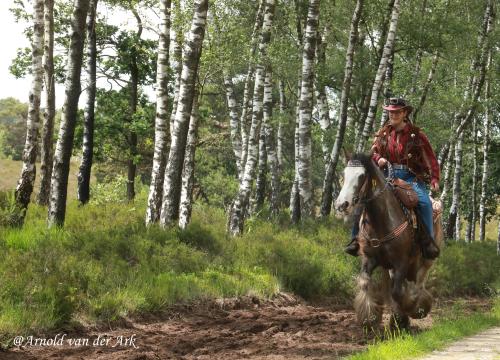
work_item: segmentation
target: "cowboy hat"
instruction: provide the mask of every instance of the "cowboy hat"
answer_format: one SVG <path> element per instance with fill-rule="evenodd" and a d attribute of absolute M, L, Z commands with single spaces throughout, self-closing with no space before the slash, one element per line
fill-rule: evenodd
<path fill-rule="evenodd" d="M 402 109 L 407 109 L 409 115 L 413 111 L 413 107 L 409 105 L 407 101 L 406 100 L 402 98 L 393 97 L 391 98 L 386 98 L 384 104 L 383 109 L 387 111 L 396 111 Z"/>

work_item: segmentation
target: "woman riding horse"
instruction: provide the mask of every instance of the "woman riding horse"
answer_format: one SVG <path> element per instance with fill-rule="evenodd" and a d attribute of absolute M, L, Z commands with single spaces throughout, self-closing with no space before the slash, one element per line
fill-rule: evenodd
<path fill-rule="evenodd" d="M 433 259 L 439 257 L 439 249 L 434 242 L 433 219 L 433 210 L 426 183 L 430 184 L 431 190 L 439 191 L 439 165 L 434 152 L 426 136 L 422 130 L 412 124 L 408 116 L 414 110 L 403 98 L 390 98 L 383 107 L 389 114 L 389 122 L 384 125 L 375 136 L 374 142 L 372 146 L 372 158 L 381 169 L 390 161 L 393 165 L 395 177 L 399 178 L 411 184 L 418 196 L 417 213 L 424 224 L 427 234 L 420 238 L 424 258 Z M 360 248 L 357 237 L 359 230 L 359 220 L 360 214 L 358 213 L 355 218 L 351 241 L 344 251 L 356 257 Z"/>

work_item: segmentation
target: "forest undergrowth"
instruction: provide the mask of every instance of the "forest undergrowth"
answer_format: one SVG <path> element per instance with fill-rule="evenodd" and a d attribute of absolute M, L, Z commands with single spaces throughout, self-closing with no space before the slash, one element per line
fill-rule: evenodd
<path fill-rule="evenodd" d="M 134 203 L 117 203 L 104 190 L 105 196 L 96 196 L 90 204 L 80 208 L 75 200 L 69 204 L 64 228 L 46 228 L 46 208 L 31 205 L 23 228 L 0 226 L 0 333 L 3 341 L 14 335 L 48 331 L 75 323 L 92 324 L 116 321 L 127 316 L 160 311 L 170 305 L 194 300 L 247 295 L 268 298 L 281 291 L 291 292 L 307 300 L 328 297 L 340 303 L 350 303 L 355 290 L 355 279 L 359 266 L 359 260 L 345 254 L 342 249 L 348 237 L 348 229 L 337 219 L 313 220 L 291 227 L 287 212 L 270 222 L 264 212 L 249 219 L 244 235 L 232 239 L 226 232 L 226 216 L 221 209 L 195 204 L 192 223 L 184 231 L 174 228 L 165 230 L 157 226 L 145 227 L 144 222 L 146 192 L 141 192 Z M 494 296 L 500 288 L 500 268 L 493 240 L 482 243 L 449 243 L 430 275 L 430 286 L 434 294 L 441 297 L 466 296 Z M 1 216 L 8 214 L 8 197 L 4 192 Z"/>

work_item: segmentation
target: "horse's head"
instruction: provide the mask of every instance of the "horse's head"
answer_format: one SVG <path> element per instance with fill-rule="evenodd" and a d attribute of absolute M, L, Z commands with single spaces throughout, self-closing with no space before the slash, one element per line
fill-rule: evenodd
<path fill-rule="evenodd" d="M 371 160 L 369 156 L 362 154 L 356 154 L 351 158 L 347 153 L 346 156 L 347 164 L 344 170 L 344 180 L 342 188 L 334 204 L 338 216 L 347 216 L 351 215 L 355 206 L 359 203 L 361 190 L 369 175 L 369 166 Z"/>

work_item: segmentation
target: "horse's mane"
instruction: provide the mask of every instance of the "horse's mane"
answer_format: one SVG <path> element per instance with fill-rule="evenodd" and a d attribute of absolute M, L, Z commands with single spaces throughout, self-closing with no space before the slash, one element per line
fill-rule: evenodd
<path fill-rule="evenodd" d="M 368 172 L 371 177 L 377 179 L 384 179 L 384 175 L 383 173 L 373 160 L 371 154 L 360 153 L 356 153 L 352 155 L 351 160 L 355 160 L 360 162 Z"/>

